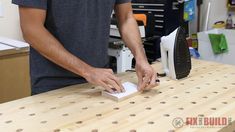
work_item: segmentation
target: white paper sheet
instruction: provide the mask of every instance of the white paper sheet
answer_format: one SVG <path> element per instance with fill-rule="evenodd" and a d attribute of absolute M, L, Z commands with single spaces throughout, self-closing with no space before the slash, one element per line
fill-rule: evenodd
<path fill-rule="evenodd" d="M 136 85 L 130 82 L 126 82 L 122 84 L 125 90 L 125 92 L 123 93 L 117 93 L 113 94 L 106 92 L 106 93 L 119 99 L 127 96 L 137 92 L 138 90 Z"/>

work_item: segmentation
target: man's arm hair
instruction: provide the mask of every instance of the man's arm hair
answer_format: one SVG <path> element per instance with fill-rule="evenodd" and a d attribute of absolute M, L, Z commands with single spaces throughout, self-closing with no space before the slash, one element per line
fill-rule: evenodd
<path fill-rule="evenodd" d="M 133 15 L 131 3 L 126 3 L 122 4 L 119 4 L 115 5 L 115 13 L 117 17 L 119 28 L 122 38 L 125 43 L 130 49 L 135 57 L 136 60 L 139 61 L 147 61 L 146 54 L 145 56 L 142 42 L 140 35 L 140 34 L 136 20 Z"/>
<path fill-rule="evenodd" d="M 90 66 L 66 50 L 60 42 L 44 27 L 44 25 L 46 17 L 46 10 L 32 8 L 24 7 L 19 7 L 20 17 L 21 28 L 23 33 L 23 36 L 26 42 L 27 42 L 36 50 L 42 55 L 51 61 L 64 68 L 72 72 L 81 76 L 85 76 L 87 71 L 87 70 Z"/>

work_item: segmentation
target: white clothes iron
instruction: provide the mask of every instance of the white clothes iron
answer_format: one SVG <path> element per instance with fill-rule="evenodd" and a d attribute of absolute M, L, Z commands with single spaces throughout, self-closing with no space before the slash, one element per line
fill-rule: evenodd
<path fill-rule="evenodd" d="M 163 65 L 164 71 L 168 77 L 172 78 L 173 79 L 179 79 L 187 77 L 189 75 L 191 68 L 191 58 L 188 45 L 186 40 L 186 36 L 183 28 L 182 27 L 178 27 L 177 29 L 167 36 L 163 36 L 161 39 L 161 60 Z"/>

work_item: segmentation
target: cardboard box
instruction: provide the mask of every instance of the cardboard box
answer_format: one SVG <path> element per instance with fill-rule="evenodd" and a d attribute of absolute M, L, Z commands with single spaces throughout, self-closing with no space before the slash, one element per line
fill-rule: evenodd
<path fill-rule="evenodd" d="M 0 103 L 6 102 L 25 97 L 30 96 L 31 93 L 30 88 L 29 65 L 29 48 L 27 47 L 19 48 L 13 47 L 9 45 L 5 45 L 0 43 Z"/>

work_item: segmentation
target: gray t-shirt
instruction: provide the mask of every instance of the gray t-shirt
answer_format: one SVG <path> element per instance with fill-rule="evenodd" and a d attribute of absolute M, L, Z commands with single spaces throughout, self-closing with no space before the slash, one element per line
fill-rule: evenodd
<path fill-rule="evenodd" d="M 107 50 L 108 46 L 109 34 L 110 19 L 111 13 L 115 4 L 120 4 L 132 1 L 130 0 L 12 0 L 13 3 L 22 6 L 35 8 L 42 9 L 47 11 L 45 26 L 52 35 L 57 38 L 68 51 L 74 55 L 78 57 L 90 65 L 96 67 L 106 67 L 108 63 L 108 57 Z M 85 79 L 68 71 L 48 60 L 31 47 L 30 49 L 30 70 L 31 76 L 32 94 L 36 94 L 59 88 L 70 85 L 86 82 Z"/>

